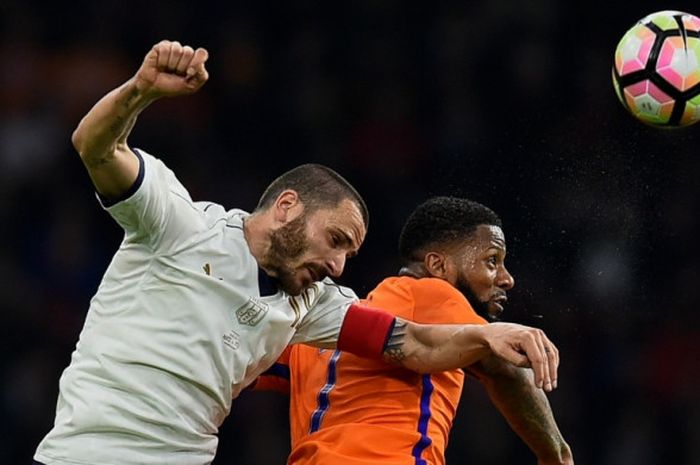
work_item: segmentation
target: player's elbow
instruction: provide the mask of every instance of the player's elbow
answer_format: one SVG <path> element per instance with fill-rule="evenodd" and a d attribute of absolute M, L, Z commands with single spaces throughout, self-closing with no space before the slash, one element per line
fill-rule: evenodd
<path fill-rule="evenodd" d="M 87 133 L 88 131 L 83 126 L 83 122 L 81 121 L 77 128 L 73 131 L 71 138 L 72 145 L 83 160 L 90 157 L 88 155 L 91 151 L 91 145 L 95 145 Z"/>
<path fill-rule="evenodd" d="M 86 166 L 90 170 L 104 165 L 104 163 L 113 159 L 117 156 L 120 150 L 123 151 L 127 148 L 125 144 L 121 144 L 117 141 L 107 140 L 103 138 L 95 136 L 82 121 L 72 133 L 71 140 L 73 146 Z"/>
<path fill-rule="evenodd" d="M 73 146 L 76 150 L 79 154 L 80 153 L 84 143 L 84 139 L 82 131 L 80 126 L 78 126 L 73 132 L 71 137 L 71 141 Z"/>

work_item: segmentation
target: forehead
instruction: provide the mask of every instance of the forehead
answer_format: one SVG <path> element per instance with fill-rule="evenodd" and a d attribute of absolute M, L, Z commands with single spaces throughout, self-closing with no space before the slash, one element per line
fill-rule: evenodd
<path fill-rule="evenodd" d="M 479 251 L 488 250 L 486 249 L 495 248 L 505 250 L 506 246 L 505 236 L 502 230 L 499 226 L 491 225 L 479 225 L 472 236 L 467 242 L 467 246 L 474 248 Z"/>
<path fill-rule="evenodd" d="M 326 229 L 336 229 L 350 237 L 353 243 L 358 247 L 363 241 L 366 234 L 366 228 L 361 211 L 357 204 L 349 199 L 343 199 L 336 207 L 319 209 L 311 214 L 311 218 L 315 219 L 319 223 Z"/>

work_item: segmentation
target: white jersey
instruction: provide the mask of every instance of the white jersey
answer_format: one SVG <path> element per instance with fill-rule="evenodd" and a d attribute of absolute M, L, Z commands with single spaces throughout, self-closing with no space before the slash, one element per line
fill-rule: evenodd
<path fill-rule="evenodd" d="M 315 284 L 302 295 L 294 298 L 277 289 L 260 269 L 244 238 L 243 220 L 248 214 L 240 210 L 225 211 L 219 204 L 195 202 L 164 163 L 140 151 L 141 167 L 138 179 L 127 199 L 105 208 L 125 230 L 125 237 L 107 270 L 92 301 L 70 364 L 61 376 L 55 424 L 39 446 L 34 459 L 47 465 L 127 465 L 134 464 L 201 465 L 211 463 L 216 452 L 218 428 L 230 410 L 232 400 L 262 372 L 272 365 L 290 342 L 330 343 L 336 341 L 347 307 L 357 299 L 352 291 L 334 284 L 330 279 Z"/>

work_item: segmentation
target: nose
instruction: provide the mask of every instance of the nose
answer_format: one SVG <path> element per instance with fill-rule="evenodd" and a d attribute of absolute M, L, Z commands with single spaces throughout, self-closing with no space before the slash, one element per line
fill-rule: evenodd
<path fill-rule="evenodd" d="M 343 252 L 333 256 L 327 263 L 328 268 L 331 276 L 335 278 L 340 277 L 343 271 L 344 271 L 344 267 L 346 262 L 346 254 Z"/>
<path fill-rule="evenodd" d="M 501 288 L 507 290 L 514 288 L 515 282 L 513 277 L 504 266 L 500 268 L 499 274 L 497 278 L 497 285 Z"/>

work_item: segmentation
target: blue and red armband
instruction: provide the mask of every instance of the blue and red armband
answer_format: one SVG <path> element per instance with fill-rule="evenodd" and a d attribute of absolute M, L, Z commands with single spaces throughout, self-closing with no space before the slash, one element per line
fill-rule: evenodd
<path fill-rule="evenodd" d="M 350 352 L 361 357 L 377 359 L 381 358 L 389 338 L 394 328 L 396 318 L 389 313 L 357 304 L 352 304 L 348 309 L 340 330 L 337 346 L 339 350 Z"/>

